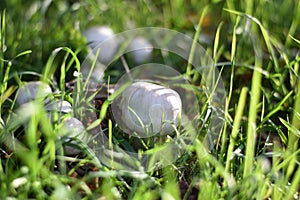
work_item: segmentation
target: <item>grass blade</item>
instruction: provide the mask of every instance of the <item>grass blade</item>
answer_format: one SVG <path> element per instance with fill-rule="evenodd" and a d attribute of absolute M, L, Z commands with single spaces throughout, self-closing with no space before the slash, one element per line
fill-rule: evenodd
<path fill-rule="evenodd" d="M 256 139 L 256 121 L 258 109 L 258 107 L 260 100 L 260 92 L 262 75 L 260 71 L 262 67 L 262 62 L 261 53 L 259 49 L 254 46 L 255 50 L 255 63 L 252 80 L 251 87 L 250 107 L 249 108 L 248 121 L 247 136 L 246 149 L 244 167 L 244 175 L 243 173 L 244 178 L 248 176 L 252 173 L 252 166 L 253 162 L 255 145 Z"/>
<path fill-rule="evenodd" d="M 194 59 L 194 54 L 195 50 L 198 40 L 201 29 L 201 25 L 203 22 L 204 18 L 208 12 L 209 10 L 207 5 L 203 10 L 200 18 L 197 25 L 196 32 L 193 39 L 194 40 L 193 42 L 189 56 L 188 63 L 187 67 L 186 72 L 187 75 L 191 75 L 192 71 L 192 66 L 191 64 Z"/>
<path fill-rule="evenodd" d="M 228 172 L 229 172 L 230 161 L 232 156 L 232 154 L 235 144 L 236 139 L 239 132 L 240 125 L 243 114 L 246 101 L 247 97 L 248 88 L 247 87 L 243 87 L 242 89 L 238 103 L 237 109 L 233 125 L 233 128 L 231 133 L 229 147 L 228 147 L 226 163 L 225 171 Z"/>

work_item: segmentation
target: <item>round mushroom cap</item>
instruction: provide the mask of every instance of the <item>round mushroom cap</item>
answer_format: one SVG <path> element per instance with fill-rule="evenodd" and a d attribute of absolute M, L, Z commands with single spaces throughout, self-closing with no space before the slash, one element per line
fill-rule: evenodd
<path fill-rule="evenodd" d="M 152 56 L 153 49 L 153 45 L 146 39 L 142 37 L 135 37 L 131 42 L 128 47 L 128 49 L 131 53 L 134 61 L 136 64 L 141 64 L 149 60 Z"/>
<path fill-rule="evenodd" d="M 112 29 L 106 26 L 95 26 L 97 27 L 92 27 L 87 29 L 83 34 L 86 38 L 88 42 L 89 47 L 92 49 L 92 54 L 95 56 L 97 52 L 98 48 L 96 47 L 100 47 L 100 52 L 98 56 L 98 61 L 104 64 L 109 64 L 109 63 L 114 57 L 119 47 L 119 44 L 114 37 L 114 33 Z M 102 44 L 101 44 L 104 40 L 106 42 Z"/>
<path fill-rule="evenodd" d="M 49 99 L 47 100 L 44 99 L 51 94 L 52 94 L 52 90 L 50 86 L 47 84 L 40 81 L 33 81 L 31 82 L 26 83 L 19 88 L 18 93 L 16 100 L 16 102 L 20 105 L 27 103 L 33 100 L 45 100 L 46 102 L 50 100 Z"/>
<path fill-rule="evenodd" d="M 151 83 L 145 82 L 140 81 L 132 84 L 132 85 L 126 88 L 122 94 L 121 105 L 121 114 L 120 118 L 121 120 L 120 127 L 132 133 L 136 132 L 143 137 L 150 136 L 157 133 L 166 134 L 174 132 L 174 125 L 177 126 L 179 121 L 182 109 L 182 104 L 181 99 L 179 95 L 175 90 L 159 85 Z"/>
<path fill-rule="evenodd" d="M 55 100 L 49 103 L 45 106 L 45 110 L 49 111 L 53 111 L 65 113 L 69 113 L 72 112 L 72 108 L 71 104 L 67 101 L 61 100 Z"/>
<path fill-rule="evenodd" d="M 84 31 L 84 33 L 83 33 L 87 40 L 91 48 L 94 48 L 97 43 L 100 42 L 101 42 L 110 37 L 114 35 L 114 33 L 112 29 L 106 26 L 94 26 L 96 27 L 91 27 Z"/>
<path fill-rule="evenodd" d="M 63 125 L 60 130 L 60 134 L 62 138 L 66 138 L 64 142 L 66 143 L 65 150 L 65 154 L 68 155 L 75 155 L 80 153 L 81 151 L 79 148 L 73 147 L 72 144 L 76 145 L 78 145 L 78 142 L 77 144 L 76 139 L 86 144 L 88 144 L 90 137 L 90 136 L 86 131 L 84 126 L 82 122 L 76 118 L 72 117 L 69 117 L 65 119 L 64 118 Z M 71 144 L 71 145 L 67 145 L 70 144 Z"/>

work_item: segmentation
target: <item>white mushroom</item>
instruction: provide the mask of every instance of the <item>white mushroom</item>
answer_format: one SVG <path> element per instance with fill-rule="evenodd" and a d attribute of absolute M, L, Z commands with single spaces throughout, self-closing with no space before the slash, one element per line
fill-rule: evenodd
<path fill-rule="evenodd" d="M 153 47 L 151 43 L 149 41 L 142 37 L 135 37 L 131 42 L 128 48 L 129 51 L 132 51 L 133 59 L 136 64 L 141 64 L 147 61 L 151 58 L 153 49 Z"/>
<path fill-rule="evenodd" d="M 50 111 L 54 111 L 64 113 L 68 113 L 72 112 L 72 108 L 71 104 L 67 101 L 57 100 L 55 100 L 51 102 L 45 106 L 45 110 Z"/>
<path fill-rule="evenodd" d="M 85 81 L 89 81 L 88 84 L 88 88 L 93 89 L 97 89 L 97 88 L 102 80 L 103 75 L 106 67 L 105 65 L 99 62 L 96 62 L 93 70 L 89 78 L 89 80 L 87 80 L 87 78 L 91 70 L 90 66 L 84 65 L 82 66 L 81 71 L 83 77 Z"/>
<path fill-rule="evenodd" d="M 100 53 L 98 58 L 99 62 L 106 64 L 108 64 L 108 62 L 112 61 L 119 46 L 118 42 L 113 38 L 114 34 L 113 30 L 111 28 L 104 26 L 95 26 L 97 27 L 92 27 L 87 29 L 83 34 L 86 37 L 89 44 L 89 47 L 93 50 L 93 54 L 95 55 L 98 49 L 95 49 L 97 46 L 99 44 L 105 40 L 110 39 L 104 43 L 106 44 L 101 45 Z"/>
<path fill-rule="evenodd" d="M 90 136 L 86 131 L 84 126 L 82 122 L 77 119 L 73 117 L 68 117 L 63 122 L 62 121 L 63 125 L 60 130 L 60 134 L 62 138 L 67 138 L 64 142 L 66 143 L 65 152 L 66 155 L 75 155 L 80 153 L 81 151 L 79 148 L 73 147 L 72 144 L 77 145 L 76 139 L 81 141 L 84 144 L 88 144 L 90 137 Z M 68 145 L 68 143 L 71 144 L 71 145 Z"/>
<path fill-rule="evenodd" d="M 53 113 L 57 112 L 58 115 L 57 116 L 56 120 L 60 121 L 61 117 L 66 114 L 72 112 L 72 107 L 70 103 L 66 101 L 58 100 L 53 100 L 45 106 L 45 110 L 48 111 L 48 114 L 49 120 L 50 118 L 53 123 L 54 119 L 54 115 Z"/>
<path fill-rule="evenodd" d="M 119 116 L 117 111 L 113 109 L 118 105 L 112 105 L 115 119 L 121 128 L 125 131 L 130 134 L 138 133 L 140 137 L 145 137 L 153 135 L 157 133 L 166 134 L 174 132 L 174 125 L 177 126 L 179 122 L 180 117 L 182 108 L 181 98 L 177 92 L 169 88 L 159 85 L 151 83 L 145 82 L 136 82 L 131 85 L 125 89 L 121 96 L 121 100 L 118 106 L 119 112 Z"/>
<path fill-rule="evenodd" d="M 47 84 L 40 81 L 33 81 L 31 82 L 26 83 L 19 88 L 18 94 L 16 100 L 16 101 L 19 105 L 27 103 L 33 100 L 42 100 L 49 101 L 49 99 L 44 99 L 51 94 L 52 94 L 52 90 L 50 86 Z"/>
<path fill-rule="evenodd" d="M 65 150 L 65 154 L 68 155 L 75 155 L 80 153 L 81 151 L 80 149 L 73 146 L 71 145 L 77 145 L 79 144 L 75 141 L 79 139 L 82 143 L 87 144 L 89 140 L 89 135 L 86 131 L 84 126 L 82 122 L 77 119 L 73 117 L 68 117 L 62 120 L 62 126 L 60 129 L 60 137 L 63 138 L 65 143 L 66 143 Z M 53 117 L 53 112 L 58 112 L 59 116 L 67 114 L 72 112 L 72 107 L 70 103 L 66 101 L 62 100 L 53 100 L 53 101 L 49 103 L 45 106 L 45 110 L 49 111 L 50 119 L 54 118 Z"/>

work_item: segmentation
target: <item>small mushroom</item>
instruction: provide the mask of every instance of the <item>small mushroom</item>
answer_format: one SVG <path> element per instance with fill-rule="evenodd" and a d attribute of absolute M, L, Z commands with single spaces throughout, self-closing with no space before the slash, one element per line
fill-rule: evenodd
<path fill-rule="evenodd" d="M 62 113 L 68 113 L 72 112 L 72 108 L 71 104 L 67 101 L 61 100 L 55 100 L 51 102 L 46 105 L 45 108 L 46 110 L 52 112 L 50 111 L 54 111 Z"/>
<path fill-rule="evenodd" d="M 101 47 L 98 59 L 101 63 L 105 64 L 109 64 L 109 63 L 114 57 L 116 52 L 117 52 L 119 45 L 117 41 L 113 38 L 114 34 L 113 30 L 110 28 L 106 26 L 95 26 L 97 27 L 92 27 L 87 29 L 83 34 L 87 39 L 89 46 L 93 51 L 94 56 L 95 55 L 98 49 L 94 49 L 102 42 L 108 39 L 103 45 L 100 45 Z"/>
<path fill-rule="evenodd" d="M 164 134 L 168 134 L 174 132 L 174 125 L 177 126 L 178 125 L 182 109 L 182 104 L 181 99 L 179 95 L 175 90 L 159 85 L 147 82 L 139 81 L 141 82 L 136 82 L 131 85 L 124 90 L 120 98 L 120 102 L 113 105 L 113 111 L 114 117 L 117 122 L 122 129 L 126 132 L 130 134 L 138 133 L 140 137 L 147 137 L 159 133 Z"/>
<path fill-rule="evenodd" d="M 54 112 L 57 112 L 58 116 L 57 120 L 59 120 L 60 122 L 61 117 L 66 114 L 72 112 L 72 107 L 70 103 L 66 101 L 62 100 L 53 100 L 45 106 L 45 110 L 48 111 L 48 115 L 52 122 L 54 121 Z"/>
<path fill-rule="evenodd" d="M 81 71 L 83 78 L 86 81 L 88 81 L 88 88 L 93 89 L 97 89 L 97 88 L 102 80 L 106 66 L 103 64 L 99 62 L 98 61 L 95 65 L 93 70 L 89 78 L 89 80 L 87 80 L 87 78 L 91 70 L 90 66 L 84 65 L 82 66 Z"/>
<path fill-rule="evenodd" d="M 77 119 L 73 117 L 66 117 L 62 122 L 62 126 L 60 129 L 60 135 L 63 139 L 66 144 L 65 147 L 65 154 L 68 155 L 75 155 L 80 153 L 82 151 L 74 146 L 78 145 L 77 141 L 79 140 L 83 143 L 87 144 L 89 139 L 89 135 L 85 130 L 85 128 L 82 122 Z M 49 112 L 50 117 L 53 121 L 53 112 L 58 112 L 60 118 L 61 116 L 72 112 L 72 107 L 70 103 L 66 101 L 62 100 L 53 100 L 53 101 L 49 103 L 45 106 L 45 110 Z"/>
<path fill-rule="evenodd" d="M 52 94 L 52 90 L 50 86 L 47 84 L 40 81 L 34 81 L 26 83 L 19 88 L 18 94 L 16 100 L 16 102 L 20 105 L 27 103 L 33 100 L 45 100 L 46 103 L 47 101 L 48 103 L 49 99 L 44 99 L 51 94 Z"/>
<path fill-rule="evenodd" d="M 71 144 L 78 145 L 78 142 L 75 140 L 80 140 L 82 143 L 87 144 L 88 144 L 90 137 L 89 133 L 87 133 L 83 124 L 83 123 L 76 118 L 72 117 L 67 117 L 69 118 L 64 119 L 63 124 L 60 130 L 60 134 L 63 139 L 64 137 L 64 142 L 66 143 L 65 150 L 65 154 L 68 155 L 75 155 L 80 153 L 82 151 L 78 148 L 72 146 L 74 145 Z"/>
<path fill-rule="evenodd" d="M 129 51 L 132 51 L 132 55 L 133 59 L 136 64 L 141 64 L 147 61 L 151 58 L 153 49 L 153 47 L 151 43 L 149 41 L 142 37 L 135 37 L 131 42 L 128 48 Z"/>

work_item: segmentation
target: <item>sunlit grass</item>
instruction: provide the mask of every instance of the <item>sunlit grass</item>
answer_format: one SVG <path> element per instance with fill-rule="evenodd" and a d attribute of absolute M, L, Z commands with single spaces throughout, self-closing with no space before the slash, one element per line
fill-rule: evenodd
<path fill-rule="evenodd" d="M 163 1 L 102 1 L 87 0 L 80 2 L 61 0 L 57 1 L 28 1 L 22 5 L 16 1 L 5 1 L 7 10 L 1 10 L 0 51 L 0 199 L 99 199 L 260 199 L 299 199 L 300 172 L 299 163 L 300 112 L 299 51 L 300 40 L 299 19 L 300 2 L 296 1 L 277 2 L 252 0 L 243 2 L 227 1 L 191 1 L 187 3 L 183 0 L 169 2 Z M 50 83 L 55 92 L 55 98 L 68 101 L 76 108 L 88 107 L 93 110 L 91 105 L 85 105 L 87 82 L 83 84 L 80 66 L 87 53 L 85 40 L 81 33 L 87 27 L 94 24 L 110 25 L 116 32 L 135 27 L 150 26 L 161 26 L 174 29 L 194 36 L 196 42 L 201 35 L 207 34 L 212 40 L 204 45 L 218 67 L 226 89 L 226 104 L 222 113 L 223 125 L 214 148 L 205 157 L 200 137 L 196 138 L 195 142 L 186 146 L 186 151 L 172 164 L 160 170 L 151 171 L 137 170 L 114 170 L 102 162 L 89 145 L 80 142 L 75 146 L 83 151 L 80 155 L 66 156 L 62 147 L 64 142 L 60 139 L 60 129 L 63 119 L 51 123 L 43 104 L 37 102 L 18 109 L 15 100 L 18 86 L 32 79 Z M 109 118 L 106 130 L 110 149 L 115 144 L 119 144 L 127 150 L 134 151 L 134 140 L 121 132 Z M 110 105 L 119 93 L 116 92 L 105 101 L 94 122 L 89 123 L 87 130 L 92 130 L 104 121 Z M 202 78 L 193 71 L 193 66 L 188 64 L 184 74 L 194 85 Z M 82 109 L 74 109 L 72 115 L 82 120 L 86 120 Z M 74 78 L 76 93 L 65 86 L 67 82 Z M 205 118 L 206 108 L 201 108 L 200 120 L 209 123 Z M 206 124 L 200 124 L 199 132 L 204 133 L 208 131 Z M 192 46 L 190 60 L 194 57 Z M 97 94 L 91 94 L 90 101 Z"/>

